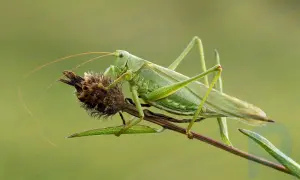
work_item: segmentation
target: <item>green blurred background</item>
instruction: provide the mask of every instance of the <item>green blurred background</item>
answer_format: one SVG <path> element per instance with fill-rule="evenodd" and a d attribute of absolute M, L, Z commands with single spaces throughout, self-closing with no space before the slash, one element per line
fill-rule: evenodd
<path fill-rule="evenodd" d="M 88 51 L 113 51 L 117 49 L 123 49 L 160 65 L 167 66 L 177 57 L 195 34 L 203 40 L 208 67 L 214 65 L 213 49 L 219 50 L 223 67 L 224 90 L 229 94 L 253 103 L 266 111 L 268 115 L 277 121 L 276 125 L 260 127 L 249 126 L 234 120 L 228 121 L 231 140 L 236 147 L 273 159 L 238 132 L 236 128 L 245 128 L 260 132 L 294 159 L 300 163 L 299 151 L 300 145 L 298 140 L 300 124 L 298 115 L 300 98 L 299 93 L 300 87 L 298 71 L 300 64 L 300 1 L 294 0 L 242 0 L 180 1 L 176 0 L 152 1 L 139 1 L 135 0 L 119 1 L 108 0 L 104 1 L 29 1 L 2 1 L 0 15 L 1 25 L 0 29 L 1 89 L 1 118 L 0 179 L 118 179 L 217 179 L 221 178 L 240 179 L 292 179 L 292 177 L 276 171 L 247 161 L 198 141 L 190 141 L 184 136 L 167 131 L 163 134 L 133 135 L 125 135 L 118 138 L 111 136 L 103 136 L 72 139 L 63 138 L 72 133 L 87 129 L 121 124 L 118 115 L 109 120 L 96 120 L 91 118 L 79 106 L 73 94 L 73 88 L 55 82 L 48 90 L 49 85 L 59 78 L 63 70 L 70 69 L 91 56 L 76 58 L 49 66 L 24 80 L 24 74 L 42 64 L 63 56 Z M 197 51 L 193 51 L 178 69 L 182 73 L 191 76 L 199 73 L 200 65 L 198 60 Z M 193 130 L 220 140 L 216 121 L 211 119 L 195 126 Z M 109 57 L 89 64 L 75 71 L 80 74 L 86 71 L 103 71 L 115 60 Z M 23 101 L 33 113 L 31 117 L 24 108 Z M 22 101 L 18 95 L 18 85 L 21 85 Z"/>

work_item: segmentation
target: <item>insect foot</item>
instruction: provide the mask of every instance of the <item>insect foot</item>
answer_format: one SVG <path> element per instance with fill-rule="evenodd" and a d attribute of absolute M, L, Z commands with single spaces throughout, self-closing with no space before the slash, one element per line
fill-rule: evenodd
<path fill-rule="evenodd" d="M 78 99 L 82 104 L 82 106 L 91 116 L 100 118 L 101 116 L 108 117 L 114 115 L 123 109 L 125 105 L 125 99 L 120 85 L 117 85 L 109 89 L 105 88 L 110 85 L 113 81 L 111 78 L 99 73 L 85 73 L 83 78 L 70 71 L 64 71 L 63 73 L 67 79 L 60 79 L 60 81 L 71 86 L 75 87 L 76 91 L 75 93 Z"/>
<path fill-rule="evenodd" d="M 189 131 L 191 130 L 186 130 L 186 134 L 189 139 L 193 139 L 193 134 Z"/>
<path fill-rule="evenodd" d="M 119 136 L 123 133 L 120 133 L 120 131 L 116 133 L 115 134 L 116 137 L 121 137 Z"/>

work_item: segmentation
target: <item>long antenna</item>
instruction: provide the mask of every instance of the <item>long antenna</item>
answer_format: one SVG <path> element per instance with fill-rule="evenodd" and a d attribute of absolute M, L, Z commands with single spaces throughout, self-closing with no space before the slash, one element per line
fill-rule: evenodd
<path fill-rule="evenodd" d="M 107 54 L 95 57 L 83 62 L 84 63 L 79 64 L 71 69 L 71 71 L 73 71 L 78 68 L 84 65 L 100 58 L 112 55 L 115 53 L 110 53 L 108 54 Z M 47 90 L 51 88 L 56 81 L 57 83 L 57 80 L 55 80 L 55 81 L 48 85 L 46 89 Z M 63 75 L 58 78 L 60 79 L 64 77 Z"/>
<path fill-rule="evenodd" d="M 83 53 L 75 54 L 63 57 L 52 61 L 44 64 L 40 66 L 39 66 L 25 74 L 24 79 L 28 78 L 30 75 L 42 69 L 47 66 L 61 61 L 75 57 L 86 55 L 93 54 L 113 54 L 110 52 L 85 52 Z"/>
<path fill-rule="evenodd" d="M 115 53 L 107 52 L 83 52 L 85 53 L 80 53 L 67 56 L 60 58 L 44 64 L 35 68 L 24 75 L 24 77 L 23 81 L 31 75 L 36 72 L 52 64 L 68 59 L 75 57 L 93 54 L 102 54 L 102 55 L 88 60 L 78 65 L 74 68 L 71 69 L 76 69 L 85 64 L 93 61 L 102 57 L 113 55 Z M 32 112 L 28 106 L 23 98 L 23 97 L 20 85 L 18 88 L 18 96 L 21 103 L 26 111 L 29 115 L 30 117 L 34 119 L 37 125 L 40 130 L 40 134 L 43 139 L 53 146 L 56 146 L 55 142 L 54 144 L 49 138 L 48 139 L 44 133 L 42 125 L 40 123 L 39 119 L 36 119 Z M 52 86 L 53 82 L 52 84 L 51 82 L 50 87 L 46 88 L 48 89 Z"/>
<path fill-rule="evenodd" d="M 83 63 L 77 65 L 76 67 L 72 68 L 72 70 L 74 70 L 86 64 L 98 59 L 103 57 L 110 56 L 116 53 L 110 53 L 108 54 L 107 54 L 95 57 L 96 58 L 92 58 L 88 60 L 83 62 Z"/>
<path fill-rule="evenodd" d="M 40 130 L 40 134 L 43 139 L 53 146 L 58 146 L 48 138 L 45 134 L 39 120 L 34 117 L 32 112 L 31 111 L 28 107 L 24 99 L 23 98 L 23 97 L 20 87 L 18 87 L 18 95 L 19 99 L 23 106 L 25 110 L 26 110 L 30 117 L 34 119 L 36 124 L 37 125 L 39 130 Z"/>

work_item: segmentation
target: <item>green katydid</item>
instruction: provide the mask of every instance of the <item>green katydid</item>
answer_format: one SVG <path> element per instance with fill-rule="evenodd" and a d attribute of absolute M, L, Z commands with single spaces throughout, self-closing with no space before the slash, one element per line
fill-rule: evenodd
<path fill-rule="evenodd" d="M 221 77 L 222 68 L 219 63 L 211 68 L 206 69 L 204 58 L 203 47 L 201 41 L 198 37 L 194 37 L 187 47 L 173 63 L 167 68 L 158 65 L 133 55 L 126 51 L 118 50 L 112 53 L 104 53 L 108 56 L 112 55 L 117 57 L 116 63 L 107 68 L 104 75 L 114 77 L 114 82 L 106 88 L 109 89 L 123 81 L 128 81 L 133 100 L 139 113 L 139 119 L 126 124 L 122 130 L 116 135 L 123 134 L 126 130 L 142 121 L 144 116 L 140 100 L 140 98 L 145 102 L 150 105 L 174 114 L 181 115 L 193 116 L 193 117 L 187 128 L 186 134 L 190 137 L 190 132 L 195 120 L 201 117 L 207 118 L 214 117 L 218 119 L 221 129 L 221 133 L 225 139 L 227 144 L 230 144 L 227 132 L 226 117 L 236 118 L 255 123 L 272 122 L 261 109 L 253 105 L 226 94 L 222 92 Z M 195 45 L 198 45 L 200 56 L 200 61 L 203 72 L 193 77 L 188 77 L 175 71 L 178 66 Z M 215 75 L 209 85 L 207 75 L 213 73 Z M 83 63 L 84 64 L 104 56 L 99 56 Z M 219 86 L 218 90 L 213 88 L 216 84 L 219 79 Z M 205 81 L 204 84 L 198 81 L 203 77 Z M 29 74 L 45 66 L 44 65 L 29 73 Z M 217 61 L 219 62 L 218 55 L 216 52 Z M 66 58 L 78 56 L 76 54 Z M 53 63 L 67 58 L 62 59 L 51 62 Z M 80 55 L 89 54 L 89 53 L 77 54 Z M 90 54 L 98 54 L 96 52 Z"/>
<path fill-rule="evenodd" d="M 155 107 L 174 114 L 183 115 L 192 115 L 193 117 L 187 128 L 187 134 L 189 137 L 191 128 L 196 120 L 199 116 L 207 118 L 212 117 L 220 118 L 223 117 L 232 117 L 247 120 L 250 122 L 269 122 L 271 121 L 262 110 L 253 105 L 223 93 L 213 88 L 217 81 L 220 77 L 222 69 L 219 64 L 207 70 L 205 65 L 202 45 L 201 41 L 198 37 L 194 37 L 187 47 L 175 61 L 167 68 L 158 65 L 128 53 L 127 51 L 119 50 L 112 54 L 117 57 L 115 66 L 110 66 L 103 74 L 118 77 L 108 88 L 122 81 L 128 81 L 132 93 L 132 97 L 140 116 L 139 119 L 134 122 L 128 123 L 119 134 L 125 131 L 132 126 L 140 122 L 144 116 L 139 98 L 143 100 L 147 103 Z M 204 72 L 191 78 L 183 75 L 175 71 L 177 67 L 194 46 L 198 44 L 199 46 L 202 68 Z M 216 72 L 212 81 L 209 85 L 204 85 L 208 84 L 207 75 L 214 72 Z M 197 81 L 202 78 L 205 78 L 205 84 Z"/>

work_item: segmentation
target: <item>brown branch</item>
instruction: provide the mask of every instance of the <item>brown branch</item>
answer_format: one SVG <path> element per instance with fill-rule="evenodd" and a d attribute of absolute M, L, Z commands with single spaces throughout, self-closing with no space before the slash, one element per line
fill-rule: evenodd
<path fill-rule="evenodd" d="M 122 92 L 121 86 L 116 86 L 108 90 L 108 89 L 103 88 L 108 86 L 112 81 L 109 77 L 106 77 L 101 74 L 89 74 L 84 78 L 81 77 L 70 71 L 64 71 L 64 75 L 68 78 L 67 80 L 61 79 L 59 80 L 64 83 L 72 86 L 76 88 L 77 92 L 76 93 L 78 99 L 83 103 L 83 107 L 93 113 L 100 117 L 104 115 L 107 116 L 113 115 L 120 111 L 123 111 L 137 117 L 140 117 L 138 112 L 136 108 L 129 102 L 124 101 L 124 96 Z M 241 157 L 277 170 L 289 174 L 293 174 L 283 166 L 279 164 L 274 163 L 267 160 L 250 154 L 233 147 L 226 145 L 208 137 L 192 132 L 193 138 L 201 141 L 228 152 Z M 161 114 L 154 113 L 148 110 L 144 110 L 145 115 L 144 119 L 148 121 L 156 124 L 173 131 L 186 135 L 186 129 L 178 126 L 170 122 L 185 122 L 190 120 L 185 120 L 181 121 L 177 119 Z M 199 119 L 200 122 L 203 119 Z"/>
<path fill-rule="evenodd" d="M 194 132 L 192 132 L 193 138 L 201 141 L 228 152 L 232 154 L 236 155 L 249 160 L 266 166 L 274 169 L 291 175 L 292 173 L 282 165 L 275 163 L 248 153 L 240 150 L 236 148 L 229 146 L 210 138 L 199 134 Z M 160 114 L 157 114 L 152 112 L 148 110 L 144 110 L 145 115 L 144 119 L 148 121 L 161 126 L 167 129 L 186 135 L 186 129 L 185 129 L 174 124 L 170 122 L 169 123 L 171 117 Z M 135 107 L 130 104 L 128 104 L 128 106 L 123 110 L 126 112 L 134 116 L 139 117 L 139 114 Z"/>

